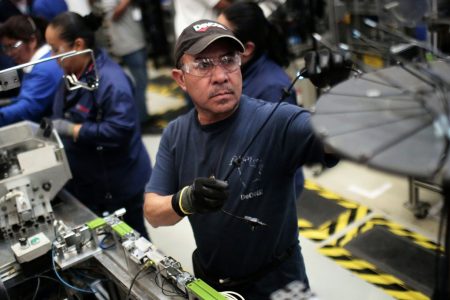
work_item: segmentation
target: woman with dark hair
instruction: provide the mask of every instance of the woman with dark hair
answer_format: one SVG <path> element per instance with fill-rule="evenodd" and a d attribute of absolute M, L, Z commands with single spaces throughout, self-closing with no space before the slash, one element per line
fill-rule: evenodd
<path fill-rule="evenodd" d="M 245 46 L 245 50 L 242 55 L 243 94 L 256 99 L 261 99 L 272 102 L 278 102 L 283 94 L 283 90 L 289 87 L 291 80 L 282 67 L 289 65 L 287 45 L 286 40 L 277 28 L 266 19 L 262 10 L 257 3 L 251 2 L 236 2 L 221 12 L 217 20 L 232 30 L 234 34 Z M 296 173 L 295 177 L 296 189 L 296 194 L 298 198 L 303 190 L 304 178 L 301 168 Z M 297 106 L 297 99 L 294 89 L 289 96 L 284 100 L 287 102 Z"/>
<path fill-rule="evenodd" d="M 286 40 L 278 29 L 267 20 L 258 4 L 253 2 L 236 2 L 221 12 L 217 20 L 232 30 L 234 34 L 245 46 L 245 50 L 242 57 L 243 93 L 253 98 L 266 100 L 272 102 L 277 102 L 281 97 L 283 93 L 283 89 L 288 87 L 291 81 L 289 77 L 283 69 L 283 67 L 289 64 Z M 295 105 L 298 105 L 294 90 L 285 101 Z"/>
<path fill-rule="evenodd" d="M 56 92 L 57 86 L 62 77 L 62 70 L 55 61 L 51 60 L 46 62 L 30 66 L 23 69 L 24 73 L 21 84 L 19 95 L 11 100 L 11 104 L 0 108 L 0 126 L 6 125 L 25 120 L 29 120 L 39 122 L 42 118 L 51 114 L 51 109 L 54 96 Z M 49 46 L 45 43 L 44 34 L 46 26 L 46 21 L 39 19 L 34 19 L 28 16 L 20 15 L 16 15 L 8 19 L 0 28 L 0 38 L 3 52 L 9 56 L 18 64 L 22 64 L 49 57 L 51 55 Z"/>
<path fill-rule="evenodd" d="M 86 89 L 66 90 L 62 81 L 53 106 L 53 125 L 62 138 L 73 176 L 66 188 L 95 213 L 100 215 L 105 212 L 113 212 L 122 207 L 126 208 L 125 220 L 129 225 L 142 234 L 146 235 L 143 216 L 143 197 L 144 187 L 151 174 L 150 159 L 142 142 L 139 127 L 139 122 L 131 84 L 120 66 L 109 58 L 105 51 L 95 48 L 94 30 L 101 24 L 94 18 L 81 16 L 70 11 L 56 16 L 49 24 L 45 36 L 55 55 L 73 50 L 80 51 L 93 48 L 99 80 L 99 87 L 92 92 Z M 90 54 L 81 54 L 66 59 L 60 64 L 66 73 L 73 74 L 81 81 L 87 82 L 93 78 L 95 70 L 93 61 Z"/>

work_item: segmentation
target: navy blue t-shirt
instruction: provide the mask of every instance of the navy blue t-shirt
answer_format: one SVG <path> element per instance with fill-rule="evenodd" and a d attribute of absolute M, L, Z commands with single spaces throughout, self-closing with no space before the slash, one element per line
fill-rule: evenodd
<path fill-rule="evenodd" d="M 221 278 L 241 278 L 259 270 L 272 261 L 274 256 L 282 254 L 288 248 L 298 244 L 298 230 L 295 204 L 294 175 L 296 169 L 307 162 L 325 162 L 321 144 L 313 133 L 310 123 L 310 113 L 302 108 L 282 103 L 253 144 L 242 158 L 242 164 L 229 176 L 230 195 L 223 208 L 234 215 L 255 217 L 269 225 L 253 231 L 249 225 L 221 212 L 202 214 L 194 214 L 189 217 L 198 249 L 201 264 L 210 276 Z M 205 177 L 214 176 L 220 180 L 226 176 L 234 158 L 238 157 L 274 108 L 275 104 L 260 100 L 253 99 L 243 95 L 238 108 L 232 116 L 222 121 L 204 127 L 199 124 L 195 109 L 172 121 L 163 133 L 156 159 L 155 169 L 145 191 L 165 195 L 174 194 L 183 187 L 191 184 L 196 177 Z M 298 274 L 284 272 L 284 276 L 289 277 L 286 283 L 299 278 Z M 300 268 L 303 263 L 297 247 L 296 259 Z"/>
<path fill-rule="evenodd" d="M 283 90 L 287 89 L 291 84 L 292 81 L 282 67 L 276 63 L 265 54 L 263 54 L 259 57 L 253 59 L 246 64 L 244 66 L 242 70 L 243 82 L 243 88 L 242 93 L 252 98 L 264 100 L 277 103 L 283 95 Z M 304 182 L 304 178 L 302 170 L 300 168 L 296 173 L 295 177 L 296 195 L 298 199 L 303 190 Z M 293 89 L 289 95 L 284 101 L 285 102 L 297 105 L 296 89 Z"/>

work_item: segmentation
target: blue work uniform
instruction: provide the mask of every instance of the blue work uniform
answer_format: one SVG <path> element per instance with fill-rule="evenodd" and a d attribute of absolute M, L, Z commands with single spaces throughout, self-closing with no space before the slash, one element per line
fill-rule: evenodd
<path fill-rule="evenodd" d="M 23 76 L 19 95 L 11 100 L 11 104 L 0 108 L 0 126 L 7 125 L 25 120 L 39 122 L 45 116 L 50 116 L 54 97 L 57 90 L 63 74 L 55 59 L 46 62 L 34 65 L 29 72 L 25 71 Z M 46 52 L 47 53 L 38 59 L 50 57 L 50 52 Z"/>
<path fill-rule="evenodd" d="M 70 91 L 66 90 L 63 82 L 56 97 L 53 114 L 54 119 L 66 119 L 77 124 L 82 124 L 77 140 L 68 137 L 62 139 L 73 176 L 67 187 L 78 199 L 98 214 L 105 210 L 110 212 L 124 206 L 128 211 L 124 218 L 132 227 L 140 232 L 145 232 L 143 217 L 143 194 L 145 185 L 151 174 L 151 166 L 149 157 L 141 138 L 137 113 L 130 83 L 120 66 L 111 60 L 103 50 L 96 52 L 95 60 L 99 77 L 99 88 L 93 91 L 82 89 Z M 80 80 L 89 82 L 93 77 L 93 68 L 92 63 L 83 74 Z"/>
<path fill-rule="evenodd" d="M 269 58 L 266 54 L 263 54 L 255 59 L 250 61 L 242 67 L 243 85 L 243 94 L 256 99 L 261 99 L 272 102 L 278 102 L 283 94 L 283 90 L 288 88 L 291 84 L 291 80 L 282 67 Z M 297 106 L 297 100 L 294 88 L 289 95 L 289 96 L 283 101 Z"/>
<path fill-rule="evenodd" d="M 301 108 L 283 102 L 255 141 L 243 156 L 241 164 L 233 171 L 228 179 L 230 191 L 229 197 L 222 208 L 239 217 L 247 216 L 257 218 L 268 225 L 253 229 L 248 223 L 236 219 L 220 211 L 211 213 L 190 215 L 189 220 L 192 226 L 197 247 L 198 269 L 202 270 L 200 277 L 218 289 L 230 289 L 241 293 L 247 299 L 268 299 L 271 292 L 280 289 L 293 280 L 300 280 L 308 284 L 298 239 L 298 231 L 295 201 L 294 173 L 299 167 L 307 162 L 320 162 L 330 167 L 338 161 L 324 154 L 321 142 L 315 137 L 310 124 L 310 113 Z M 171 122 L 165 130 L 161 140 L 152 176 L 145 190 L 161 195 L 170 195 L 191 184 L 195 178 L 214 176 L 219 179 L 224 179 L 230 168 L 234 159 L 241 155 L 248 143 L 266 120 L 273 109 L 275 104 L 242 95 L 239 106 L 232 116 L 219 122 L 203 126 L 199 124 L 196 111 L 193 110 Z M 229 283 L 244 282 L 250 277 L 252 281 L 230 287 L 219 284 L 219 278 Z"/>

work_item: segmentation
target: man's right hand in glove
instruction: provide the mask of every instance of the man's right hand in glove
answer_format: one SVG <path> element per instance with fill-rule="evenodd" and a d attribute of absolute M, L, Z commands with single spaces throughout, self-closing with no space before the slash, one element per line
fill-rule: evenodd
<path fill-rule="evenodd" d="M 183 188 L 172 197 L 172 207 L 179 216 L 184 216 L 195 213 L 206 213 L 219 210 L 223 205 L 229 194 L 227 182 L 213 178 L 200 177 L 195 179 L 192 185 Z"/>

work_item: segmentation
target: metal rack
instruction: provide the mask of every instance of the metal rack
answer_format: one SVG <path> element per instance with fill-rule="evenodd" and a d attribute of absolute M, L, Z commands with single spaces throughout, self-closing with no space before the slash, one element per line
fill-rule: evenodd
<path fill-rule="evenodd" d="M 427 202 L 421 201 L 420 196 L 420 189 L 424 189 L 433 192 L 437 193 L 442 194 L 443 190 L 440 184 L 436 182 L 427 181 L 413 178 L 414 177 L 408 177 L 409 193 L 408 203 L 406 203 L 406 207 L 411 210 L 414 214 L 417 219 L 422 219 L 428 216 L 431 205 Z"/>

